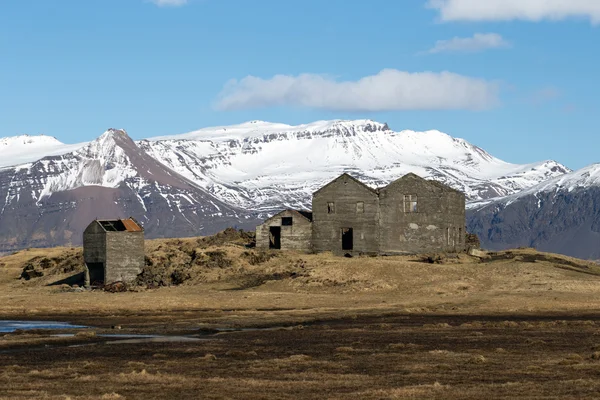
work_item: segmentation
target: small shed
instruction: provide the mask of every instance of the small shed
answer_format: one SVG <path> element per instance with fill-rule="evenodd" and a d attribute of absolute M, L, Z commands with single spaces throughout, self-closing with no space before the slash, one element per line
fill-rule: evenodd
<path fill-rule="evenodd" d="M 281 212 L 268 219 L 256 228 L 256 247 L 260 249 L 276 249 L 306 251 L 311 251 L 312 225 L 312 213 L 305 211 L 288 209 Z"/>
<path fill-rule="evenodd" d="M 90 223 L 83 233 L 84 260 L 89 273 L 90 284 L 108 284 L 116 282 L 127 282 L 132 281 L 141 273 L 145 263 L 144 242 L 144 228 L 131 216 L 127 219 L 95 220 Z"/>

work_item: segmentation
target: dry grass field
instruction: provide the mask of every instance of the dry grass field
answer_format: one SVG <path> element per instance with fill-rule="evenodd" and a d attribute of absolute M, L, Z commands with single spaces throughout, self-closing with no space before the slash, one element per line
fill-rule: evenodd
<path fill-rule="evenodd" d="M 76 274 L 80 249 L 32 249 L 0 258 L 0 319 L 68 321 L 92 327 L 72 336 L 52 336 L 55 332 L 34 331 L 0 334 L 0 399 L 151 399 L 155 398 L 258 399 L 363 399 L 600 398 L 600 267 L 594 263 L 524 249 L 495 253 L 486 261 L 464 255 L 442 258 L 440 263 L 429 263 L 417 256 L 338 258 L 328 254 L 262 253 L 234 242 L 185 239 L 147 241 L 148 266 L 137 285 L 126 292 L 82 291 L 63 284 Z M 25 265 L 47 265 L 43 276 L 26 281 L 18 279 Z M 166 338 L 127 342 L 110 334 L 166 334 Z"/>

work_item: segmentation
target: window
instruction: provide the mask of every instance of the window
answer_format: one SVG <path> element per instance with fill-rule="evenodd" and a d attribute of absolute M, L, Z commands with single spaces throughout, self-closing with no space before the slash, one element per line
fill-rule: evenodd
<path fill-rule="evenodd" d="M 417 196 L 415 195 L 405 195 L 404 198 L 404 212 L 407 213 L 416 213 L 417 211 Z"/>
<path fill-rule="evenodd" d="M 364 213 L 364 202 L 357 202 L 356 207 L 356 212 L 359 213 Z"/>
<path fill-rule="evenodd" d="M 335 203 L 331 202 L 328 202 L 328 206 L 327 204 L 328 210 L 328 214 L 334 214 L 335 212 Z"/>
<path fill-rule="evenodd" d="M 281 225 L 284 226 L 292 226 L 293 224 L 293 218 L 291 217 L 282 217 L 281 221 Z"/>

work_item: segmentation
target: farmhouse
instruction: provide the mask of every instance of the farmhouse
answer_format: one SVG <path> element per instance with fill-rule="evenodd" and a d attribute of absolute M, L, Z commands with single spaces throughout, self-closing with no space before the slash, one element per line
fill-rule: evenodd
<path fill-rule="evenodd" d="M 287 210 L 271 218 L 257 228 L 257 247 L 305 250 L 317 252 L 331 251 L 335 254 L 412 254 L 431 252 L 452 252 L 465 250 L 465 198 L 464 194 L 436 181 L 424 179 L 414 174 L 410 173 L 382 188 L 373 189 L 348 174 L 343 174 L 317 191 L 313 195 L 311 221 L 302 221 L 302 225 L 295 231 L 288 226 L 290 216 L 297 211 Z M 309 245 L 306 238 L 307 229 L 312 230 Z"/>
<path fill-rule="evenodd" d="M 102 220 L 96 219 L 90 223 L 83 233 L 84 260 L 89 274 L 89 280 L 91 284 L 107 284 L 121 281 L 126 282 L 134 280 L 141 271 L 145 263 L 144 248 L 144 231 L 140 224 L 133 218 L 126 219 Z"/>

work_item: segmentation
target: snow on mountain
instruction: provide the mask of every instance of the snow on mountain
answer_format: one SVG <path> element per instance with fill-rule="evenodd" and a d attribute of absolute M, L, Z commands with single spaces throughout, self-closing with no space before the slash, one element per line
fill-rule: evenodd
<path fill-rule="evenodd" d="M 467 216 L 468 231 L 478 234 L 484 247 L 493 250 L 525 246 L 581 258 L 600 259 L 600 249 L 597 244 L 600 240 L 600 164 L 594 164 L 579 170 L 553 178 L 508 196 L 474 202 L 468 205 Z"/>
<path fill-rule="evenodd" d="M 63 172 L 54 176 L 47 181 L 40 195 L 40 199 L 50 195 L 55 192 L 65 191 L 84 186 L 99 186 L 115 188 L 129 178 L 133 178 L 138 174 L 125 151 L 125 148 L 118 143 L 119 136 L 128 136 L 124 130 L 110 129 L 98 138 L 73 152 L 71 157 L 65 157 L 58 160 L 62 167 Z"/>
<path fill-rule="evenodd" d="M 97 139 L 69 153 L 45 157 L 36 161 L 0 169 L 0 252 L 31 246 L 77 245 L 81 243 L 82 231 L 92 219 L 134 216 L 143 223 L 147 237 L 178 237 L 211 234 L 230 226 L 249 227 L 255 225 L 257 216 L 226 204 L 197 185 L 163 165 L 139 148 L 124 130 L 110 129 Z"/>
<path fill-rule="evenodd" d="M 3 138 L 0 143 L 0 205 L 0 252 L 30 246 L 50 246 L 79 243 L 84 226 L 95 217 L 133 216 L 142 221 L 148 237 L 177 237 L 213 233 L 228 226 L 251 227 L 262 217 L 284 207 L 310 208 L 312 192 L 343 172 L 349 172 L 374 187 L 382 186 L 409 172 L 444 182 L 466 193 L 470 200 L 477 201 L 509 195 L 569 172 L 567 168 L 553 161 L 524 165 L 510 164 L 496 158 L 476 146 L 438 131 L 393 131 L 385 124 L 367 120 L 352 121 L 320 121 L 310 124 L 295 126 L 257 121 L 226 127 L 208 128 L 182 135 L 166 136 L 134 142 L 124 130 L 110 129 L 94 141 L 69 146 L 47 136 Z"/>
<path fill-rule="evenodd" d="M 554 161 L 523 165 L 506 163 L 462 139 L 458 139 L 438 131 L 417 132 L 408 130 L 394 132 L 385 124 L 369 120 L 345 121 L 335 120 L 295 126 L 257 121 L 237 125 L 203 129 L 182 135 L 165 136 L 139 141 L 138 145 L 162 163 L 229 203 L 253 210 L 273 211 L 284 206 L 306 208 L 310 207 L 311 194 L 321 186 L 343 172 L 351 172 L 373 187 L 382 186 L 409 172 L 444 182 L 466 193 L 469 200 L 478 200 L 511 194 L 553 177 L 567 173 L 569 169 Z"/>
<path fill-rule="evenodd" d="M 65 154 L 70 152 L 85 145 L 84 143 L 68 145 L 61 142 L 53 137 L 45 135 L 29 136 L 31 135 L 19 135 L 19 136 L 0 138 L 0 168 L 31 162 L 35 161 L 47 156 Z"/>
<path fill-rule="evenodd" d="M 472 202 L 466 206 L 470 209 L 476 210 L 491 204 L 506 206 L 521 199 L 532 195 L 536 197 L 541 194 L 555 194 L 559 192 L 569 193 L 579 189 L 600 188 L 600 163 L 596 163 L 575 171 L 570 172 L 544 181 L 540 183 L 510 195 Z"/>

